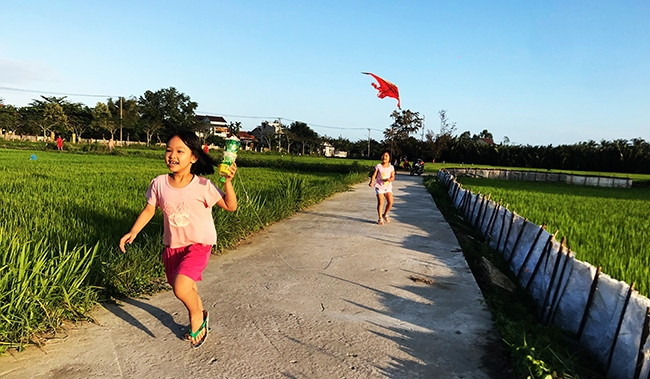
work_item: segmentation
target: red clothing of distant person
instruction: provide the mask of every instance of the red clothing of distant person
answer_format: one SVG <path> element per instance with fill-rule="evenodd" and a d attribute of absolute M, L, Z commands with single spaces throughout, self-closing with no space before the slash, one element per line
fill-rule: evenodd
<path fill-rule="evenodd" d="M 204 147 L 203 149 L 206 154 L 210 153 L 209 152 L 209 147 L 207 143 L 208 142 L 204 143 Z"/>
<path fill-rule="evenodd" d="M 62 139 L 59 135 L 56 140 L 57 146 L 57 148 L 58 150 L 62 150 Z"/>

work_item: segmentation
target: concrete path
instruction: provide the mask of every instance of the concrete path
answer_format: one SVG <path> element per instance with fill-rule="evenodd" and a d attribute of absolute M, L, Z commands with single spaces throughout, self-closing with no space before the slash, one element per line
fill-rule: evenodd
<path fill-rule="evenodd" d="M 493 330 L 490 314 L 453 234 L 418 178 L 399 174 L 395 183 L 395 201 L 391 224 L 376 225 L 376 203 L 374 192 L 366 183 L 355 186 L 353 191 L 339 194 L 257 234 L 223 256 L 212 257 L 199 288 L 205 305 L 211 315 L 211 332 L 206 343 L 200 349 L 190 349 L 189 343 L 180 339 L 188 324 L 185 308 L 169 290 L 146 299 L 126 299 L 121 307 L 110 305 L 93 312 L 100 325 L 86 324 L 68 330 L 67 335 L 50 341 L 42 348 L 30 347 L 26 351 L 0 357 L 0 378 L 323 378 L 504 378 L 500 373 L 499 339 Z"/>

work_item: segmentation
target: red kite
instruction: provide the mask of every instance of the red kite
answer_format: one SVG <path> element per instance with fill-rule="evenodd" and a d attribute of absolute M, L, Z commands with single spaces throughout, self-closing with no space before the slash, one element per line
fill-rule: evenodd
<path fill-rule="evenodd" d="M 371 73 L 367 72 L 361 72 L 364 74 L 371 75 L 375 79 L 376 79 L 379 84 L 378 86 L 375 82 L 371 83 L 373 87 L 379 91 L 377 95 L 380 99 L 381 98 L 389 97 L 397 99 L 397 105 L 401 110 L 400 103 L 398 87 L 394 84 L 375 75 Z"/>

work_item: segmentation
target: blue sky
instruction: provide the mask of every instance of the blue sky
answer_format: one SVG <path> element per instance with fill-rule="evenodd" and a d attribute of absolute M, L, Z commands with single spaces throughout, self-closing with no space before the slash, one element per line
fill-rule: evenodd
<path fill-rule="evenodd" d="M 224 115 L 228 121 L 241 121 L 244 130 L 251 130 L 263 120 L 280 117 L 287 124 L 294 120 L 304 121 L 321 135 L 342 136 L 354 141 L 368 138 L 383 139 L 382 131 L 390 125 L 397 101 L 377 98 L 371 77 L 360 73 L 370 71 L 398 85 L 403 108 L 425 115 L 425 129 L 440 132 L 439 110 L 445 109 L 449 120 L 457 123 L 457 132 L 489 130 L 500 143 L 506 135 L 512 143 L 538 145 L 572 144 L 580 141 L 642 138 L 650 141 L 650 1 L 635 1 L 349 1 L 115 1 L 109 2 L 4 0 L 0 2 L 0 97 L 8 104 L 23 106 L 46 92 L 69 94 L 68 100 L 92 106 L 110 96 L 140 96 L 146 91 L 174 87 L 198 103 L 197 113 Z"/>

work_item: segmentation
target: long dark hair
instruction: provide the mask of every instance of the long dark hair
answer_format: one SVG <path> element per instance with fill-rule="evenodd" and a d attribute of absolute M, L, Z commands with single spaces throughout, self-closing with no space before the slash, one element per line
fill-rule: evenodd
<path fill-rule="evenodd" d="M 191 167 L 190 172 L 195 175 L 207 175 L 212 174 L 215 172 L 214 168 L 218 163 L 202 149 L 201 143 L 199 137 L 193 132 L 189 130 L 183 130 L 173 133 L 166 142 L 168 146 L 170 140 L 174 137 L 179 137 L 188 148 L 197 160 Z"/>

